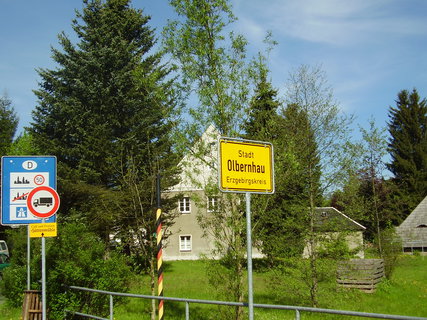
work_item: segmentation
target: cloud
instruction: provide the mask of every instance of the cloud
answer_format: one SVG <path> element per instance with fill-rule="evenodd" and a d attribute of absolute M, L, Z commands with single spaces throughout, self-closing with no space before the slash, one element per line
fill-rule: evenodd
<path fill-rule="evenodd" d="M 417 5 L 413 8 L 405 7 L 399 0 L 360 0 L 356 1 L 332 0 L 303 0 L 272 0 L 265 2 L 254 0 L 235 0 L 233 3 L 236 14 L 240 20 L 240 27 L 250 39 L 259 39 L 260 30 L 273 30 L 274 34 L 311 42 L 335 45 L 353 45 L 363 42 L 375 41 L 388 36 L 394 37 L 398 36 L 419 35 L 427 33 L 427 19 L 421 15 L 416 15 Z M 419 5 L 425 7 L 425 4 L 420 1 Z"/>

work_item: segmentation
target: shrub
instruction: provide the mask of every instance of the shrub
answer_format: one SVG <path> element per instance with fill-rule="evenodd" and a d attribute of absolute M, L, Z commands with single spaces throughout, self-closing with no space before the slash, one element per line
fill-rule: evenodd
<path fill-rule="evenodd" d="M 382 256 L 383 260 L 384 258 L 385 275 L 388 280 L 391 276 L 396 266 L 398 261 L 398 257 L 399 257 L 402 251 L 402 245 L 400 237 L 396 233 L 394 228 L 387 228 L 381 232 Z"/>
<path fill-rule="evenodd" d="M 83 224 L 79 223 L 66 223 L 59 226 L 59 233 L 58 237 L 46 239 L 46 262 L 47 292 L 47 305 L 49 312 L 49 319 L 63 319 L 65 308 L 96 314 L 98 316 L 108 314 L 109 306 L 109 296 L 97 294 L 72 290 L 67 290 L 70 285 L 93 288 L 103 290 L 124 292 L 128 290 L 128 283 L 130 272 L 124 258 L 112 252 L 107 254 L 106 247 L 102 241 Z M 12 266 L 5 272 L 4 293 L 16 306 L 22 303 L 22 293 L 25 288 L 26 280 L 25 265 L 14 263 L 12 258 Z M 32 259 L 33 279 L 40 279 L 41 270 L 40 265 L 40 254 Z M 33 281 L 32 289 L 40 289 L 40 283 Z M 18 253 L 19 248 L 15 247 L 14 255 L 25 256 L 24 252 Z M 36 247 L 39 251 L 41 246 L 34 246 L 32 241 L 32 248 Z M 115 299 L 116 304 L 120 299 Z"/>

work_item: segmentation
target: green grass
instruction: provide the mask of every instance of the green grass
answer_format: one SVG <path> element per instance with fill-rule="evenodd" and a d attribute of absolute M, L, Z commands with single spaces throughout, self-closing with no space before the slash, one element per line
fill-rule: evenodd
<path fill-rule="evenodd" d="M 427 311 L 425 304 L 427 300 L 427 257 L 417 256 L 406 256 L 399 259 L 399 264 L 394 273 L 392 279 L 383 281 L 375 293 L 369 294 L 354 290 L 338 289 L 321 298 L 321 307 L 332 309 L 426 317 Z M 174 297 L 217 300 L 213 288 L 209 285 L 206 273 L 206 269 L 203 261 L 179 261 L 165 263 L 164 276 L 164 295 Z M 120 320 L 149 319 L 150 301 L 145 301 L 141 299 L 127 298 L 124 304 L 115 307 L 115 319 Z M 273 293 L 270 284 L 269 273 L 254 272 L 254 303 L 278 304 L 279 300 L 274 300 L 270 297 L 280 297 L 280 293 Z M 200 320 L 217 319 L 218 307 L 199 304 L 190 304 L 190 318 Z M 295 319 L 295 313 L 291 311 L 255 309 L 255 320 Z M 183 319 L 185 314 L 185 303 L 165 302 L 165 319 Z M 135 276 L 131 288 L 131 293 L 150 294 L 148 276 Z M 0 320 L 19 320 L 21 312 L 19 308 L 11 308 L 4 302 L 0 302 Z M 336 316 L 328 314 L 306 313 L 301 311 L 301 319 L 362 319 L 364 318 Z M 286 301 L 285 297 L 282 301 Z"/>
<path fill-rule="evenodd" d="M 19 308 L 10 307 L 4 297 L 0 297 L 0 319 L 3 320 L 14 320 L 21 319 L 21 314 L 22 310 Z"/>
<path fill-rule="evenodd" d="M 427 257 L 413 256 L 404 256 L 399 260 L 399 264 L 394 273 L 392 279 L 383 281 L 375 293 L 370 294 L 348 289 L 336 289 L 333 294 L 329 294 L 321 298 L 321 307 L 333 309 L 424 317 L 427 317 L 427 309 L 424 304 L 427 299 Z M 217 300 L 211 287 L 208 282 L 203 261 L 178 261 L 171 263 L 167 263 L 164 275 L 164 296 Z M 273 295 L 268 274 L 261 272 L 254 272 L 254 303 L 277 304 L 280 302 L 272 299 Z M 126 304 L 118 307 L 115 312 L 115 318 L 120 320 L 149 319 L 149 304 L 145 302 L 145 308 L 140 307 L 144 304 L 136 298 Z M 295 319 L 295 311 L 290 311 L 259 309 L 255 309 L 254 314 L 256 320 Z M 190 304 L 190 318 L 202 320 L 207 319 L 216 319 L 215 314 L 218 310 L 216 306 L 209 306 L 198 304 Z M 183 319 L 185 314 L 185 303 L 177 303 L 165 302 L 165 319 Z M 345 317 L 338 315 L 310 313 L 301 312 L 301 319 L 364 319 L 359 317 Z M 141 290 L 140 283 L 146 281 L 145 287 L 148 288 L 147 278 L 140 278 L 134 283 L 133 292 L 148 294 L 150 292 Z"/>

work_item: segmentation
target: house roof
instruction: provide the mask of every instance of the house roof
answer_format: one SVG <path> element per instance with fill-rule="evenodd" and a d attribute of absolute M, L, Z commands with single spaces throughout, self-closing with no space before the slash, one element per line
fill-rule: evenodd
<path fill-rule="evenodd" d="M 427 247 L 427 195 L 401 224 L 396 230 L 399 235 L 401 236 L 404 247 Z"/>
<path fill-rule="evenodd" d="M 333 207 L 315 207 L 315 229 L 318 231 L 338 231 L 342 230 L 347 231 L 362 231 L 367 228 L 349 217 Z"/>
<path fill-rule="evenodd" d="M 180 182 L 169 190 L 172 191 L 184 192 L 189 191 L 203 190 L 206 185 L 214 179 L 217 179 L 217 158 L 218 156 L 217 141 L 220 134 L 214 125 L 210 125 L 205 131 L 197 142 L 193 146 L 189 146 L 189 151 L 178 164 L 181 168 Z"/>

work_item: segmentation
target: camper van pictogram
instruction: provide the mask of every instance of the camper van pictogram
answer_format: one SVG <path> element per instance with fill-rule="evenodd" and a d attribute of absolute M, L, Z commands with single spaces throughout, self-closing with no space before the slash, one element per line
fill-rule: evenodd
<path fill-rule="evenodd" d="M 41 197 L 37 199 L 34 199 L 33 204 L 34 207 L 40 206 L 44 206 L 48 207 L 52 205 L 53 203 L 53 198 L 51 197 Z"/>

